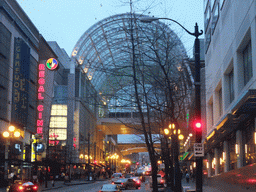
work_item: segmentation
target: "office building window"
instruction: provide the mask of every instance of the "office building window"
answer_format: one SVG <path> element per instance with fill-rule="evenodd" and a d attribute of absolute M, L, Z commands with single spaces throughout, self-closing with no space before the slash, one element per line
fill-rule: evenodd
<path fill-rule="evenodd" d="M 222 103 L 222 88 L 220 88 L 218 92 L 219 102 L 219 116 L 222 116 L 222 112 L 223 108 Z"/>
<path fill-rule="evenodd" d="M 206 32 L 210 21 L 211 12 L 211 9 L 209 5 L 208 5 L 205 12 L 205 30 Z"/>
<path fill-rule="evenodd" d="M 214 123 L 214 117 L 213 114 L 214 116 L 213 109 L 213 105 L 212 101 L 209 105 L 209 124 L 211 127 Z"/>
<path fill-rule="evenodd" d="M 211 29 L 210 27 L 205 35 L 205 53 L 206 53 L 209 47 L 211 40 Z"/>
<path fill-rule="evenodd" d="M 220 4 L 216 3 L 213 10 L 212 21 L 211 23 L 212 27 L 212 35 L 214 32 L 214 30 L 217 24 L 217 23 L 219 16 L 219 5 Z"/>
<path fill-rule="evenodd" d="M 243 61 L 244 77 L 244 85 L 246 85 L 252 77 L 253 76 L 252 67 L 252 57 L 251 42 L 249 42 L 243 51 Z"/>
<path fill-rule="evenodd" d="M 229 96 L 230 104 L 234 99 L 234 76 L 233 69 L 228 75 L 228 80 L 229 92 Z"/>
<path fill-rule="evenodd" d="M 9 67 L 10 61 L 10 56 L 11 38 L 11 34 L 9 30 L 0 22 L 0 119 L 4 119 L 7 120 L 7 115 L 8 115 L 7 111 L 8 101 L 8 91 L 9 83 L 11 83 L 10 78 L 9 80 L 9 75 L 10 65 Z"/>

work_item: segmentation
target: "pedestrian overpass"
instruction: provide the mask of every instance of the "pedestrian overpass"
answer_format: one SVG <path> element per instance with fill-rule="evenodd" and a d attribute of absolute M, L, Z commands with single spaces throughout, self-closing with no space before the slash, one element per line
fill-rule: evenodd
<path fill-rule="evenodd" d="M 97 124 L 98 130 L 102 131 L 105 135 L 128 135 L 132 134 L 139 135 L 137 134 L 143 135 L 143 132 L 139 131 L 141 127 L 138 118 L 102 118 L 100 119 L 99 119 Z M 120 151 L 124 156 L 133 153 L 148 152 L 147 147 L 145 142 L 133 140 L 129 143 L 117 143 L 117 145 Z M 156 151 L 160 151 L 160 142 L 156 142 L 154 145 Z M 154 129 L 153 134 L 159 134 L 159 130 L 155 130 Z"/>

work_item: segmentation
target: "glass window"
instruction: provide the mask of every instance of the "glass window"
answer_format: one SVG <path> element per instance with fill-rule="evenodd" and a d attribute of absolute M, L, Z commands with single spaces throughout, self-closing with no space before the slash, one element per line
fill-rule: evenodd
<path fill-rule="evenodd" d="M 56 116 L 67 116 L 67 105 L 58 105 L 54 104 L 53 106 L 52 104 L 51 115 Z"/>
<path fill-rule="evenodd" d="M 211 9 L 213 9 L 214 5 L 214 4 L 216 0 L 210 0 L 211 4 Z"/>
<path fill-rule="evenodd" d="M 219 5 L 220 4 L 216 3 L 213 10 L 212 23 L 211 21 L 212 29 L 212 35 L 214 32 L 214 30 L 217 24 L 217 23 L 219 16 Z"/>
<path fill-rule="evenodd" d="M 228 75 L 228 82 L 229 90 L 229 94 L 230 104 L 234 99 L 234 76 L 233 69 Z"/>
<path fill-rule="evenodd" d="M 50 127 L 53 128 L 67 128 L 67 117 L 51 117 L 50 120 Z"/>
<path fill-rule="evenodd" d="M 205 52 L 207 52 L 209 46 L 211 41 L 211 30 L 210 27 L 205 35 Z"/>
<path fill-rule="evenodd" d="M 209 107 L 210 113 L 210 125 L 213 125 L 214 123 L 214 118 L 213 114 L 214 116 L 213 109 L 213 103 L 210 103 Z"/>
<path fill-rule="evenodd" d="M 9 67 L 10 57 L 10 52 L 11 38 L 11 34 L 5 26 L 0 22 L 0 119 L 6 119 L 7 121 L 7 115 L 8 115 L 7 111 L 8 99 L 8 91 L 9 83 L 11 83 L 10 79 L 9 78 L 9 73 L 10 65 Z"/>
<path fill-rule="evenodd" d="M 223 5 L 225 1 L 226 0 L 221 0 L 219 1 L 220 3 L 220 8 L 221 10 Z"/>
<path fill-rule="evenodd" d="M 206 8 L 209 1 L 210 0 L 204 0 L 204 12 Z"/>
<path fill-rule="evenodd" d="M 245 155 L 245 164 L 247 165 L 251 164 L 256 163 L 256 154 L 254 138 L 254 128 L 253 123 L 251 124 L 245 129 L 244 128 L 243 134 L 245 138 L 245 142 L 246 142 L 244 147 Z"/>
<path fill-rule="evenodd" d="M 219 116 L 222 116 L 222 89 L 221 87 L 218 93 L 219 99 Z"/>
<path fill-rule="evenodd" d="M 205 31 L 207 31 L 206 28 L 207 30 L 210 21 L 211 11 L 210 6 L 207 6 L 205 13 Z"/>
<path fill-rule="evenodd" d="M 52 140 L 56 140 L 54 139 L 59 140 L 66 140 L 67 138 L 67 129 L 49 129 L 49 139 Z"/>
<path fill-rule="evenodd" d="M 251 79 L 253 75 L 252 68 L 252 57 L 251 42 L 249 42 L 246 47 L 243 51 L 243 61 L 244 77 L 244 85 L 246 85 L 250 79 Z"/>

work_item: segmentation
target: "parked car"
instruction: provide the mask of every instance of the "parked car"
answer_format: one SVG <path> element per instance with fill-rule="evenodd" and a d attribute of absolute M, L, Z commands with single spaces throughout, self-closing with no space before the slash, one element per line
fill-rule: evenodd
<path fill-rule="evenodd" d="M 127 189 L 134 188 L 138 189 L 141 185 L 141 182 L 137 182 L 130 178 L 121 178 L 123 179 L 119 179 L 113 183 L 117 185 L 122 189 Z"/>
<path fill-rule="evenodd" d="M 105 184 L 100 188 L 102 189 L 98 192 L 122 192 L 122 191 L 118 185 L 114 184 Z"/>
<path fill-rule="evenodd" d="M 29 181 L 23 182 L 20 180 L 15 180 L 14 183 L 9 186 L 8 186 L 6 191 L 9 192 L 37 192 L 38 190 L 38 185 L 33 183 Z"/>
<path fill-rule="evenodd" d="M 112 176 L 111 181 L 112 183 L 121 178 L 123 178 L 123 177 L 122 173 L 114 173 Z"/>

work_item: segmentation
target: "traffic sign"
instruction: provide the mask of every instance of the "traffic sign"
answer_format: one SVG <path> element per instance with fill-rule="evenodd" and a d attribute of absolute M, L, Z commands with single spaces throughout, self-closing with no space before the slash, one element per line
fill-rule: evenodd
<path fill-rule="evenodd" d="M 194 146 L 194 156 L 197 157 L 203 157 L 204 155 L 204 144 L 202 143 L 195 143 Z"/>

